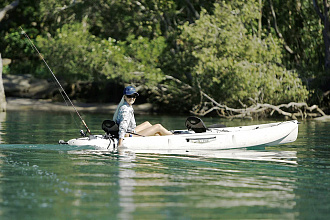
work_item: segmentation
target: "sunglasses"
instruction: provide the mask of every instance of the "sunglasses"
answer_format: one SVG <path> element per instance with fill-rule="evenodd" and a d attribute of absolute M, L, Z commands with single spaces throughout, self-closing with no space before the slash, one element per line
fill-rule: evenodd
<path fill-rule="evenodd" d="M 126 95 L 127 98 L 136 98 L 137 96 L 133 94 L 134 95 Z"/>

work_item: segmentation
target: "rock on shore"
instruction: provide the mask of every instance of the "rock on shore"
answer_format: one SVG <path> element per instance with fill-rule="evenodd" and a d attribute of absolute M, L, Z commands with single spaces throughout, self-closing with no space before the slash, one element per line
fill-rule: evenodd
<path fill-rule="evenodd" d="M 54 83 L 48 82 L 47 80 L 43 79 L 37 79 L 32 76 L 27 74 L 28 75 L 3 75 L 3 83 L 5 91 L 6 96 L 9 97 L 13 97 L 34 98 L 39 99 L 48 98 L 50 94 L 51 94 L 55 91 L 57 91 L 57 88 Z"/>

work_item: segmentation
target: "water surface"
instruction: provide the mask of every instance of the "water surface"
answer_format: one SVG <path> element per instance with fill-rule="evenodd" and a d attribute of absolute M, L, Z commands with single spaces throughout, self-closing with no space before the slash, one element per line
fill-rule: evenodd
<path fill-rule="evenodd" d="M 92 147 L 61 146 L 56 143 L 61 139 L 66 140 L 79 136 L 80 122 L 67 113 L 26 112 L 9 112 L 0 115 L 0 219 L 329 219 L 330 201 L 330 145 L 330 122 L 303 121 L 299 128 L 299 133 L 297 142 L 279 146 L 228 150 L 216 152 L 177 152 L 177 154 L 168 154 L 164 151 L 155 153 L 151 152 L 137 153 L 127 151 L 119 154 L 96 150 Z M 161 123 L 169 129 L 183 129 L 185 117 L 161 116 L 136 116 L 138 123 L 148 120 L 153 123 Z M 93 133 L 102 133 L 101 124 L 103 119 L 109 119 L 108 115 L 86 114 L 82 116 Z M 222 121 L 217 118 L 205 118 L 205 124 L 222 123 L 231 126 L 271 122 L 269 121 Z"/>

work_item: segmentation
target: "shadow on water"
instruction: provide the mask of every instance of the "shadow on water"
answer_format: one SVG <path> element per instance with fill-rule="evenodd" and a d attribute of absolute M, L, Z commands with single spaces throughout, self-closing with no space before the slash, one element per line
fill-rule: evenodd
<path fill-rule="evenodd" d="M 184 157 L 196 160 L 198 158 L 202 159 L 205 158 L 233 159 L 240 160 L 248 160 L 263 161 L 278 162 L 292 164 L 297 164 L 297 151 L 280 151 L 272 150 L 274 151 L 267 150 L 263 147 L 259 147 L 261 150 L 247 148 L 241 149 L 213 150 L 194 150 L 190 151 L 182 150 L 139 150 L 134 152 L 126 150 L 123 152 L 112 151 L 106 150 L 100 150 L 92 146 L 79 146 L 61 145 L 27 144 L 17 144 L 13 145 L 3 144 L 0 147 L 0 151 L 27 151 L 54 152 L 71 154 L 84 155 L 102 155 L 100 154 L 108 155 L 117 155 L 115 156 L 129 155 L 152 154 L 160 156 L 163 155 L 169 157 L 171 156 L 176 157 Z"/>

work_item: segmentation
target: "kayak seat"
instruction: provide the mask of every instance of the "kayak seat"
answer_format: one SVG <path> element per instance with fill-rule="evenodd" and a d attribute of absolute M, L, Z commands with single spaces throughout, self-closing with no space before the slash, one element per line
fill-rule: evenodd
<path fill-rule="evenodd" d="M 119 137 L 118 130 L 119 132 L 119 127 L 117 123 L 111 120 L 104 120 L 102 124 L 102 128 L 106 133 L 109 136 L 117 138 Z"/>
<path fill-rule="evenodd" d="M 192 130 L 196 133 L 201 133 L 205 132 L 211 128 L 223 128 L 227 127 L 223 124 L 214 124 L 207 127 L 205 125 L 203 121 L 199 118 L 195 116 L 191 116 L 186 119 L 185 126 L 186 126 L 188 130 Z"/>
<path fill-rule="evenodd" d="M 200 118 L 193 116 L 191 116 L 186 119 L 185 126 L 186 126 L 188 130 L 192 130 L 196 133 L 201 133 L 206 132 L 207 128 L 204 123 Z"/>

